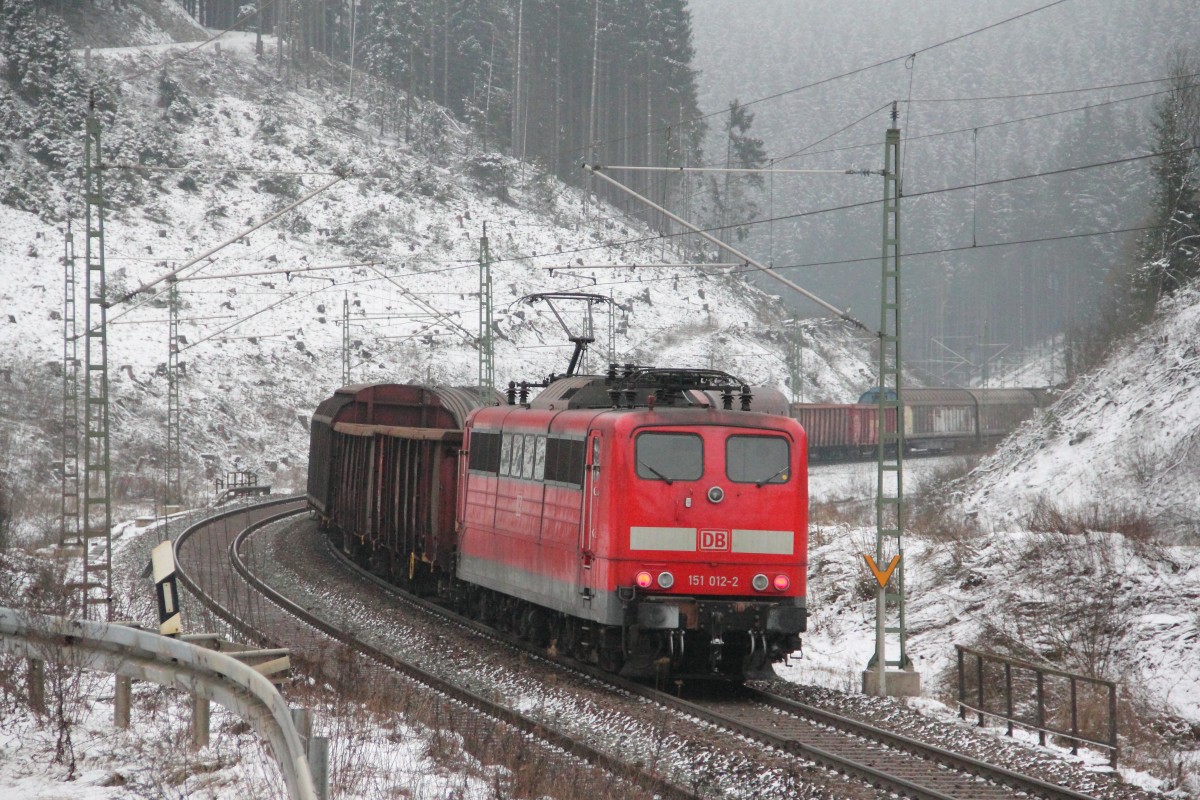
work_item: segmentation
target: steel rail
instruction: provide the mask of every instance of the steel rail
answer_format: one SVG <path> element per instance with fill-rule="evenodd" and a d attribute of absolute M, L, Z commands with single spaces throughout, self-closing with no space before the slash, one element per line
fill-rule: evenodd
<path fill-rule="evenodd" d="M 664 779 L 633 767 L 582 742 L 553 730 L 513 710 L 460 687 L 390 654 L 329 623 L 287 598 L 253 574 L 241 556 L 240 550 L 249 536 L 276 522 L 305 512 L 305 507 L 300 507 L 259 519 L 238 533 L 230 544 L 228 551 L 234 570 L 256 591 L 303 623 L 348 646 L 388 668 L 426 686 L 449 699 L 582 760 L 666 799 L 675 800 L 700 800 L 699 796 Z M 184 576 L 180 568 L 181 582 L 213 611 L 248 635 L 255 637 L 259 635 Z M 176 545 L 214 521 L 255 509 L 303 500 L 293 498 L 245 507 L 209 518 L 192 526 L 182 534 Z"/>
<path fill-rule="evenodd" d="M 745 687 L 757 701 L 786 712 L 798 714 L 828 726 L 853 734 L 871 738 L 895 749 L 940 763 L 957 771 L 974 774 L 1035 796 L 1060 800 L 1095 800 L 1094 797 L 958 753 L 879 728 L 838 714 L 752 687 Z"/>
<path fill-rule="evenodd" d="M 305 502 L 303 496 L 291 496 L 245 506 L 239 506 L 203 519 L 189 526 L 178 536 L 173 545 L 173 553 L 176 565 L 178 582 L 194 596 L 210 611 L 223 619 L 241 634 L 257 641 L 261 639 L 261 633 L 223 607 L 216 599 L 202 588 L 185 569 L 181 551 L 183 546 L 193 535 L 218 521 L 244 514 L 251 514 L 278 506 Z M 276 516 L 282 518 L 304 511 L 304 506 Z"/>
<path fill-rule="evenodd" d="M 718 727 L 732 730 L 750 739 L 808 759 L 824 767 L 917 800 L 963 800 L 963 794 L 950 794 L 820 747 L 802 743 L 768 730 L 745 723 L 695 703 L 561 656 L 551 655 L 512 635 L 463 616 L 442 606 L 411 594 L 365 570 L 331 546 L 329 550 L 346 567 L 373 584 L 413 605 L 449 618 L 462 625 L 553 663 L 570 668 L 629 693 L 672 708 Z M 876 743 L 964 774 L 978 777 L 1010 789 L 1048 800 L 1096 800 L 1090 796 L 870 725 L 751 687 L 742 687 L 754 700 L 850 736 Z"/>
<path fill-rule="evenodd" d="M 705 709 L 701 706 L 565 657 L 549 654 L 510 634 L 500 631 L 409 593 L 370 573 L 334 549 L 329 549 L 343 564 L 363 578 L 411 604 L 454 620 L 460 624 L 551 662 L 580 672 L 601 682 L 701 719 L 717 727 L 732 730 L 755 741 L 764 742 L 783 751 L 802 756 L 825 768 L 849 775 L 871 785 L 886 788 L 917 800 L 961 800 L 951 795 L 946 795 L 822 749 L 772 737 L 769 732 L 746 725 L 730 718 Z"/>

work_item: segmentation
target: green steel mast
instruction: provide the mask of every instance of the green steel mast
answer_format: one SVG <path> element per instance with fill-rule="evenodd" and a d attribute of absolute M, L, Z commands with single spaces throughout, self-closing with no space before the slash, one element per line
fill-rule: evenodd
<path fill-rule="evenodd" d="M 891 128 L 887 130 L 885 148 L 882 256 L 881 311 L 879 334 L 878 415 L 878 440 L 875 563 L 879 571 L 886 571 L 896 557 L 895 566 L 876 592 L 876 651 L 868 667 L 875 669 L 877 677 L 876 692 L 881 695 L 892 694 L 887 687 L 888 667 L 911 671 L 912 665 L 906 650 L 903 532 L 905 517 L 903 490 L 904 426 L 901 363 L 901 271 L 900 200 L 902 193 L 900 162 L 900 132 L 897 125 L 897 110 L 893 103 Z M 896 609 L 896 623 L 889 626 L 889 606 Z"/>
<path fill-rule="evenodd" d="M 491 274 L 491 266 L 486 226 L 484 221 L 483 232 L 480 242 L 479 341 L 478 383 L 481 389 L 493 390 L 495 385 L 494 372 L 493 307 L 493 298 Z"/>
<path fill-rule="evenodd" d="M 111 470 L 109 424 L 109 392 L 107 346 L 107 312 L 108 302 L 105 278 L 103 168 L 101 157 L 101 128 L 91 101 L 85 131 L 85 150 L 84 189 L 86 229 L 85 254 L 86 273 L 85 354 L 84 498 L 83 509 L 83 617 L 92 619 L 96 605 L 102 607 L 99 618 L 112 620 L 112 543 Z"/>

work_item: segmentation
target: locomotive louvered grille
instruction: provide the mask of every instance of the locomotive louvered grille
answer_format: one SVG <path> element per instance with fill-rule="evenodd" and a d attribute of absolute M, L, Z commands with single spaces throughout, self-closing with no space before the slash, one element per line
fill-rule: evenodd
<path fill-rule="evenodd" d="M 470 444 L 469 469 L 491 473 L 498 472 L 500 465 L 501 441 L 501 434 L 475 431 L 471 433 Z"/>
<path fill-rule="evenodd" d="M 584 473 L 585 443 L 581 440 L 565 439 L 550 437 L 546 444 L 545 480 L 582 486 Z"/>

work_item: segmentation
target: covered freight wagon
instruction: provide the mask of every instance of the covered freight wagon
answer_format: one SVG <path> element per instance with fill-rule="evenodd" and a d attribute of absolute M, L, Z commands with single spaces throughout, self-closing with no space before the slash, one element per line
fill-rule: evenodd
<path fill-rule="evenodd" d="M 429 565 L 420 574 L 429 574 L 446 569 L 454 547 L 457 459 L 467 415 L 477 407 L 499 403 L 499 396 L 489 392 L 482 396 L 474 389 L 391 384 L 345 386 L 319 405 L 311 421 L 310 466 L 307 500 L 323 526 L 343 532 L 343 548 L 348 552 L 363 551 L 378 572 L 406 584 L 416 576 L 418 563 Z"/>

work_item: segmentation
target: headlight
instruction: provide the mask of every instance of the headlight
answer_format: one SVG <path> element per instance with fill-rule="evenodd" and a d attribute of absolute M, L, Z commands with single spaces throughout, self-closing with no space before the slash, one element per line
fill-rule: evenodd
<path fill-rule="evenodd" d="M 768 577 L 764 574 L 756 574 L 752 580 L 752 585 L 755 590 L 760 591 L 766 591 L 770 583 Z"/>
<path fill-rule="evenodd" d="M 669 572 L 661 572 L 658 577 L 658 585 L 663 589 L 668 589 L 672 587 L 674 583 L 674 576 Z"/>

